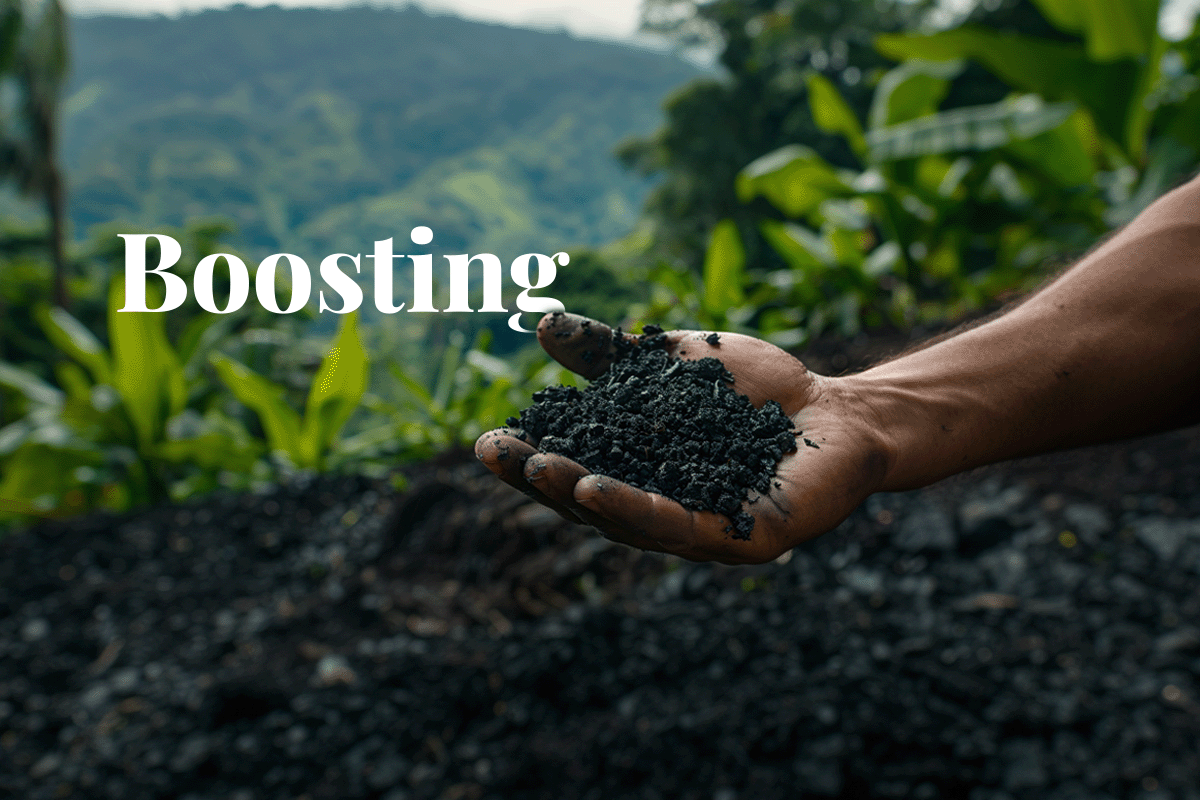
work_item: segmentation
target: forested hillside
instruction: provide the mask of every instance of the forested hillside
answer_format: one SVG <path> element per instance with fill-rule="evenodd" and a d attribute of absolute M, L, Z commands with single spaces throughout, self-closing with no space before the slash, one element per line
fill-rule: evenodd
<path fill-rule="evenodd" d="M 648 184 L 624 172 L 610 154 L 620 139 L 656 128 L 664 96 L 697 74 L 695 68 L 676 58 L 628 47 L 426 14 L 418 9 L 256 9 L 243 6 L 175 18 L 75 18 L 72 28 L 72 78 L 67 93 L 63 152 L 70 182 L 70 210 L 76 236 L 84 236 L 89 226 L 118 219 L 146 229 L 221 214 L 236 222 L 241 242 L 255 250 L 283 248 L 314 255 L 340 249 L 364 253 L 375 238 L 404 237 L 414 224 L 433 227 L 436 247 L 508 254 L 605 242 L 626 232 L 635 219 Z"/>

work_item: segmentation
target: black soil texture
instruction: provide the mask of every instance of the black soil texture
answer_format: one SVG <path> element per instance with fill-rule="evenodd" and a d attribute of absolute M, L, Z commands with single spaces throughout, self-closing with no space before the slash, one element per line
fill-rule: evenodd
<path fill-rule="evenodd" d="M 838 529 L 760 567 L 697 564 L 619 546 L 512 491 L 469 454 L 411 468 L 407 489 L 360 479 L 303 479 L 258 493 L 217 495 L 131 513 L 50 522 L 0 541 L 0 798 L 102 800 L 792 800 L 796 798 L 972 800 L 1198 800 L 1200 779 L 1200 428 L 1185 432 L 989 468 L 920 491 L 873 496 Z"/>
<path fill-rule="evenodd" d="M 758 409 L 733 387 L 734 377 L 716 357 L 688 360 L 671 358 L 664 349 L 666 335 L 655 328 L 630 343 L 618 334 L 614 340 L 621 345 L 607 371 L 581 391 L 575 387 L 553 386 L 533 394 L 534 404 L 507 422 L 532 437 L 541 451 L 566 456 L 591 471 L 667 497 L 690 509 L 717 512 L 731 520 L 726 530 L 739 539 L 750 539 L 755 519 L 741 508 L 749 497 L 769 494 L 777 465 L 785 454 L 797 450 L 794 424 L 775 400 Z M 708 335 L 711 345 L 719 341 L 717 334 Z"/>

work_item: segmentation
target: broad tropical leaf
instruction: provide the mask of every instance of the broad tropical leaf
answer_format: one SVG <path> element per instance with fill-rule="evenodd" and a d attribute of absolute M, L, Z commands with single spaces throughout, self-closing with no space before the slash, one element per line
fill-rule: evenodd
<path fill-rule="evenodd" d="M 41 307 L 35 311 L 35 316 L 50 342 L 59 350 L 87 368 L 96 383 L 112 383 L 112 366 L 101 342 L 80 322 L 62 308 Z"/>
<path fill-rule="evenodd" d="M 743 286 L 745 262 L 745 251 L 735 221 L 726 219 L 719 222 L 714 228 L 706 254 L 703 270 L 704 291 L 702 301 L 703 308 L 712 315 L 723 317 L 733 308 L 741 305 L 744 300 Z"/>
<path fill-rule="evenodd" d="M 876 37 L 875 44 L 880 53 L 895 60 L 918 59 L 941 61 L 969 58 L 976 61 L 1016 89 L 1039 94 L 1048 101 L 1073 100 L 1089 110 L 1102 131 L 1114 141 L 1129 149 L 1127 122 L 1138 89 L 1139 67 L 1133 60 L 1101 63 L 1090 60 L 1082 45 L 1050 41 L 974 26 L 963 27 L 930 35 L 886 34 Z"/>
<path fill-rule="evenodd" d="M 59 408 L 64 400 L 64 393 L 45 382 L 34 374 L 0 360 L 0 386 L 6 386 L 19 392 L 30 402 L 38 405 Z"/>
<path fill-rule="evenodd" d="M 1095 158 L 1100 154 L 1100 144 L 1090 117 L 1086 114 L 1077 111 L 1063 124 L 1028 139 L 1010 142 L 1006 149 L 1014 154 L 1032 168 L 1048 176 L 1061 186 L 1066 187 L 1084 186 L 1091 183 L 1097 167 Z"/>
<path fill-rule="evenodd" d="M 140 447 L 147 448 L 160 439 L 165 421 L 185 408 L 187 398 L 186 382 L 181 364 L 166 337 L 163 314 L 152 312 L 118 312 L 124 301 L 124 282 L 119 278 L 111 282 L 108 312 L 109 337 L 112 350 L 112 385 L 120 395 L 136 431 Z"/>
<path fill-rule="evenodd" d="M 788 145 L 759 158 L 743 169 L 737 179 L 738 196 L 744 202 L 761 195 L 790 217 L 801 217 L 817 209 L 823 201 L 831 197 L 851 197 L 856 193 L 833 167 L 812 149 L 802 145 Z"/>
<path fill-rule="evenodd" d="M 869 114 L 869 125 L 871 129 L 884 127 L 935 113 L 948 91 L 952 79 L 962 72 L 966 64 L 961 61 L 938 62 L 934 61 L 910 60 L 885 73 L 878 83 Z"/>
<path fill-rule="evenodd" d="M 765 238 L 793 270 L 812 275 L 835 263 L 834 255 L 826 241 L 802 226 L 771 220 L 764 220 L 759 229 Z"/>
<path fill-rule="evenodd" d="M 866 159 L 867 148 L 861 123 L 832 82 L 819 73 L 811 71 L 807 78 L 808 96 L 811 114 L 815 123 L 825 132 L 842 135 L 846 139 L 852 150 L 860 159 Z"/>
<path fill-rule="evenodd" d="M 1073 103 L 1046 104 L 1033 94 L 993 104 L 954 109 L 891 126 L 869 130 L 867 137 L 873 162 L 966 151 L 996 149 L 1017 141 L 1028 139 L 1060 126 L 1076 111 Z"/>
<path fill-rule="evenodd" d="M 1158 36 L 1157 27 L 1160 10 L 1160 0 L 1034 0 L 1042 14 L 1053 24 L 1061 30 L 1082 35 L 1085 40 L 1088 56 L 1095 61 L 1110 61 L 1125 58 L 1137 58 L 1149 52 Z"/>

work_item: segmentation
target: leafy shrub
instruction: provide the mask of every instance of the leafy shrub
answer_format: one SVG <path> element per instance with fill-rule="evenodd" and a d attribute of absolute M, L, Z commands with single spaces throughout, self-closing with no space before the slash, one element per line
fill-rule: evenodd
<path fill-rule="evenodd" d="M 443 451 L 468 447 L 482 434 L 529 404 L 532 392 L 552 383 L 578 385 L 579 378 L 556 363 L 547 364 L 544 354 L 534 343 L 520 353 L 502 359 L 490 354 L 491 331 L 481 330 L 469 348 L 461 331 L 451 330 L 442 349 L 442 359 L 430 382 L 424 383 L 416 377 L 416 371 L 393 361 L 388 366 L 394 381 L 395 396 L 366 398 L 364 404 L 372 413 L 372 424 L 345 442 L 345 450 L 378 469 L 399 462 L 427 459 Z"/>
<path fill-rule="evenodd" d="M 261 422 L 270 452 L 291 468 L 322 470 L 328 466 L 328 459 L 342 429 L 355 411 L 366 389 L 369 378 L 369 361 L 357 332 L 357 312 L 343 316 L 338 333 L 312 380 L 303 416 L 297 413 L 288 402 L 285 388 L 224 354 L 214 354 L 209 359 L 223 382 L 240 402 L 255 412 Z"/>
<path fill-rule="evenodd" d="M 16 510 L 65 513 L 93 506 L 119 508 L 181 495 L 216 484 L 221 474 L 249 475 L 261 450 L 244 429 L 215 409 L 201 409 L 188 402 L 202 392 L 205 382 L 199 368 L 205 344 L 218 329 L 218 317 L 197 317 L 174 348 L 166 337 L 164 314 L 116 312 L 123 303 L 123 281 L 113 280 L 108 303 L 108 349 L 88 328 L 63 309 L 41 306 L 35 315 L 47 339 L 66 358 L 55 365 L 56 388 L 27 370 L 0 362 L 0 384 L 22 401 L 23 416 L 0 430 L 0 495 Z"/>
<path fill-rule="evenodd" d="M 951 319 L 1037 281 L 1047 259 L 1080 251 L 1110 226 L 1124 222 L 1172 183 L 1200 151 L 1194 120 L 1200 116 L 1197 35 L 1171 48 L 1157 33 L 1157 5 L 1140 0 L 1121 0 L 1110 8 L 1073 0 L 1036 0 L 1049 22 L 1083 39 L 1077 43 L 1044 40 L 971 26 L 927 35 L 889 34 L 876 39 L 882 54 L 907 60 L 878 79 L 865 126 L 829 79 L 813 71 L 806 78 L 811 116 L 821 131 L 842 137 L 859 163 L 857 170 L 836 166 L 805 145 L 787 145 L 754 161 L 737 176 L 737 192 L 745 203 L 764 197 L 784 218 L 761 218 L 758 231 L 787 265 L 784 269 L 747 271 L 738 231 L 730 219 L 718 224 L 712 234 L 702 283 L 685 271 L 661 265 L 652 273 L 660 295 L 647 311 L 708 327 L 744 325 L 783 346 L 794 346 L 829 328 L 849 337 L 865 326 Z M 975 59 L 1014 90 L 1001 102 L 940 110 L 954 78 L 963 71 L 966 59 Z"/>

